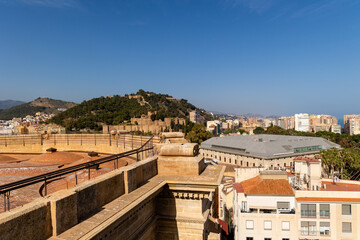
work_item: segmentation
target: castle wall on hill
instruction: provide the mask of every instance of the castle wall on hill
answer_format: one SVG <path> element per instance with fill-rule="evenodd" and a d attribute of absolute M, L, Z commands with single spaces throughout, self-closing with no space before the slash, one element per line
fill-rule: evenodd
<path fill-rule="evenodd" d="M 158 120 L 152 121 L 150 117 L 151 116 L 147 116 L 143 115 L 142 117 L 138 118 L 131 118 L 131 125 L 104 125 L 103 128 L 103 133 L 110 133 L 113 131 L 120 131 L 118 130 L 131 132 L 134 131 L 139 131 L 147 133 L 150 132 L 153 134 L 158 134 L 161 132 L 165 131 L 165 128 L 172 132 L 171 125 L 171 121 L 173 120 L 175 124 L 179 124 L 182 125 L 186 124 L 186 120 L 183 118 L 165 118 L 164 121 L 160 120 Z"/>

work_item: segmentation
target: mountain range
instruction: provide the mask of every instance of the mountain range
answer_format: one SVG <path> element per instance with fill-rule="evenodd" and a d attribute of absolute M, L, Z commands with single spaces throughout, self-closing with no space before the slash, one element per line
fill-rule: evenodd
<path fill-rule="evenodd" d="M 0 110 L 2 109 L 6 109 L 19 105 L 26 103 L 22 101 L 12 100 L 0 100 Z"/>
<path fill-rule="evenodd" d="M 71 108 L 77 105 L 76 103 L 63 101 L 61 100 L 57 100 L 49 98 L 39 98 L 27 103 L 21 103 L 23 104 L 13 106 L 9 108 L 3 109 L 0 110 L 0 119 L 3 120 L 10 120 L 15 117 L 20 117 L 22 118 L 28 115 L 33 115 L 37 113 L 38 112 L 43 112 L 49 114 L 55 114 L 60 112 L 58 109 L 64 108 L 65 109 Z"/>

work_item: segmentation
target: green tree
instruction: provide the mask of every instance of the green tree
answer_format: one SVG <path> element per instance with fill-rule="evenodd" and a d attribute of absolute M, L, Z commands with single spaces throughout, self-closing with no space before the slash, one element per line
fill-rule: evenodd
<path fill-rule="evenodd" d="M 206 127 L 204 125 L 200 124 L 195 124 L 192 128 L 190 132 L 186 135 L 186 139 L 193 143 L 197 143 L 199 144 L 208 139 L 212 137 L 212 135 L 211 133 L 206 131 Z"/>
<path fill-rule="evenodd" d="M 262 127 L 259 127 L 255 128 L 254 132 L 253 130 L 254 134 L 261 134 L 265 133 L 265 131 Z"/>

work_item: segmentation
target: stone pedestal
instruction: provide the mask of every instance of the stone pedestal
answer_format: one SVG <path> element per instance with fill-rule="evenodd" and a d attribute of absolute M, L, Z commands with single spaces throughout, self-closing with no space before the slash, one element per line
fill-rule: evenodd
<path fill-rule="evenodd" d="M 203 171 L 205 167 L 204 158 L 202 157 L 189 157 L 167 156 L 159 156 L 158 161 L 158 173 L 159 175 L 168 176 L 198 176 Z"/>

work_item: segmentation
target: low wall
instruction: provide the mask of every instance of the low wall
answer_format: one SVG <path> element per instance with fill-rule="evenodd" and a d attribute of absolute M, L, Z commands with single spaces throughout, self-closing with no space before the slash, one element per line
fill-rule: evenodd
<path fill-rule="evenodd" d="M 74 226 L 83 220 L 100 210 L 102 206 L 118 197 L 135 189 L 146 182 L 157 174 L 157 158 L 155 157 L 136 163 L 130 166 L 115 170 L 109 173 L 105 174 L 67 190 L 62 190 L 46 197 L 17 208 L 5 213 L 0 214 L 0 235 L 2 239 L 45 239 L 59 234 Z"/>
<path fill-rule="evenodd" d="M 51 135 L 22 135 L 0 136 L 0 153 L 43 153 L 50 147 L 56 148 L 60 151 L 94 151 L 102 153 L 114 154 L 138 148 L 148 140 L 151 136 L 137 136 L 129 134 L 116 135 L 104 134 L 55 134 Z M 159 138 L 154 136 L 153 141 L 154 145 L 159 142 Z"/>

